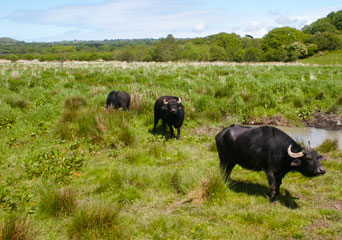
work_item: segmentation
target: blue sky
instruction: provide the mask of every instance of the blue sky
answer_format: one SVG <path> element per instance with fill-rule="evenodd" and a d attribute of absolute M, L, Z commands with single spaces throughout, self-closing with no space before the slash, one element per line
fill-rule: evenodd
<path fill-rule="evenodd" d="M 111 0 L 5 0 L 0 2 L 0 37 L 10 37 L 18 40 L 30 42 L 34 41 L 41 42 L 46 42 L 66 40 L 93 40 L 116 39 L 151 38 L 166 37 L 169 33 L 178 38 L 185 38 L 202 37 L 221 32 L 236 33 L 242 36 L 249 34 L 255 37 L 261 37 L 275 27 L 289 26 L 299 29 L 305 25 L 325 16 L 332 11 L 342 10 L 342 0 L 289 0 L 285 1 L 267 0 L 207 0 Z"/>

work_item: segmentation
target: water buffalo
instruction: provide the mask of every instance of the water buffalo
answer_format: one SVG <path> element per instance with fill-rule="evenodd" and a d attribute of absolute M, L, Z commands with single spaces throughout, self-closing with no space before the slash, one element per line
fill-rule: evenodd
<path fill-rule="evenodd" d="M 282 182 L 282 178 L 290 171 L 297 171 L 308 177 L 323 175 L 325 170 L 320 161 L 325 159 L 312 148 L 303 148 L 284 132 L 274 127 L 268 126 L 262 126 L 257 128 L 237 125 L 232 125 L 222 130 L 215 138 L 220 160 L 220 165 L 225 175 L 225 180 L 228 180 L 232 170 L 236 164 L 248 169 L 258 171 L 265 171 L 271 190 L 270 201 L 274 202 L 279 194 L 279 189 Z"/>
<path fill-rule="evenodd" d="M 127 92 L 123 91 L 111 91 L 108 96 L 107 98 L 106 107 L 108 108 L 110 107 L 115 108 L 117 109 L 122 108 L 125 110 L 129 110 L 130 104 L 130 96 Z"/>
<path fill-rule="evenodd" d="M 162 121 L 164 131 L 166 131 L 166 124 L 168 125 L 170 129 L 171 137 L 174 137 L 173 126 L 177 129 L 177 137 L 178 141 L 180 139 L 180 135 L 181 129 L 184 119 L 185 114 L 184 111 L 184 107 L 179 97 L 171 96 L 163 96 L 159 98 L 158 99 L 154 106 L 154 125 L 153 132 L 156 132 L 156 126 L 160 118 Z"/>

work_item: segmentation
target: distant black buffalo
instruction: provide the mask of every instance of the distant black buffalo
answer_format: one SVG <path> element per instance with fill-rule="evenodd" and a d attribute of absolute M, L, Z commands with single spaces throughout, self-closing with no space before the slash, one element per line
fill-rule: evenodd
<path fill-rule="evenodd" d="M 180 135 L 181 129 L 184 119 L 185 114 L 184 111 L 184 107 L 179 97 L 171 96 L 161 96 L 156 102 L 154 106 L 154 125 L 153 132 L 156 132 L 156 126 L 160 118 L 162 121 L 164 131 L 166 131 L 166 124 L 170 127 L 171 137 L 174 137 L 173 126 L 177 129 L 177 137 L 178 141 L 180 139 Z"/>
<path fill-rule="evenodd" d="M 115 108 L 117 109 L 122 108 L 125 110 L 129 110 L 130 104 L 130 96 L 127 92 L 123 91 L 111 91 L 108 96 L 107 99 L 106 107 L 108 108 L 110 107 Z"/>
<path fill-rule="evenodd" d="M 310 177 L 322 175 L 326 172 L 320 161 L 324 159 L 323 156 L 319 155 L 312 147 L 304 149 L 285 133 L 277 128 L 268 126 L 262 126 L 257 128 L 237 125 L 232 125 L 224 129 L 216 135 L 216 142 L 220 160 L 220 165 L 225 174 L 226 181 L 228 180 L 232 170 L 236 164 L 248 169 L 259 171 L 263 170 L 267 174 L 267 178 L 271 189 L 270 201 L 274 202 L 279 194 L 279 189 L 282 182 L 282 178 L 290 171 L 296 171 L 300 172 L 304 175 Z"/>

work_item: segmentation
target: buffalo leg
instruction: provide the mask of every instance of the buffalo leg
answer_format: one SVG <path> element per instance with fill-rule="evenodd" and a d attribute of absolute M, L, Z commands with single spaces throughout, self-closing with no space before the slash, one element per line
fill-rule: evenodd
<path fill-rule="evenodd" d="M 173 124 L 168 124 L 170 129 L 171 137 L 172 138 L 176 137 L 174 135 L 174 131 L 172 125 Z"/>
<path fill-rule="evenodd" d="M 231 173 L 236 163 L 231 153 L 230 152 L 222 143 L 218 142 L 216 143 L 220 160 L 220 166 L 224 176 L 226 182 L 229 180 Z"/>
<path fill-rule="evenodd" d="M 154 134 L 156 131 L 156 127 L 158 123 L 159 119 L 159 118 L 155 116 L 154 122 L 154 126 L 153 130 Z"/>
<path fill-rule="evenodd" d="M 276 198 L 278 194 L 276 193 L 279 191 L 279 187 L 278 189 L 276 182 L 276 179 L 273 172 L 270 171 L 266 173 L 267 175 L 268 182 L 271 189 L 271 193 L 270 200 L 272 202 L 276 201 Z"/>
<path fill-rule="evenodd" d="M 275 175 L 276 185 L 276 195 L 280 196 L 280 185 L 282 184 L 282 180 L 284 176 L 284 174 L 277 174 Z"/>
<path fill-rule="evenodd" d="M 179 128 L 181 127 L 177 128 L 177 140 L 181 140 L 180 139 L 181 128 Z"/>
<path fill-rule="evenodd" d="M 164 133 L 165 134 L 167 130 L 166 129 L 166 124 L 164 120 L 162 120 L 163 131 Z"/>
<path fill-rule="evenodd" d="M 128 101 L 126 106 L 126 110 L 129 111 L 130 107 L 130 98 L 129 101 Z"/>

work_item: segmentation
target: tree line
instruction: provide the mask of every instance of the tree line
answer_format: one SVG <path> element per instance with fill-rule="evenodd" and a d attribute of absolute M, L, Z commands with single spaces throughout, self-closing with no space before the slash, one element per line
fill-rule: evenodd
<path fill-rule="evenodd" d="M 262 38 L 254 38 L 249 35 L 242 37 L 234 33 L 221 33 L 201 38 L 185 39 L 176 39 L 170 33 L 166 38 L 154 39 L 116 40 L 92 41 L 67 41 L 47 43 L 29 43 L 17 41 L 0 41 L 0 58 L 15 61 L 21 59 L 31 60 L 36 59 L 40 61 L 60 61 L 73 60 L 86 61 L 99 60 L 110 61 L 114 60 L 123 61 L 155 61 L 159 62 L 176 61 L 207 61 L 252 62 L 283 61 L 293 61 L 311 56 L 320 51 L 342 49 L 342 10 L 330 13 L 325 17 L 305 26 L 300 30 L 290 27 L 282 27 L 276 28 L 270 31 Z"/>

